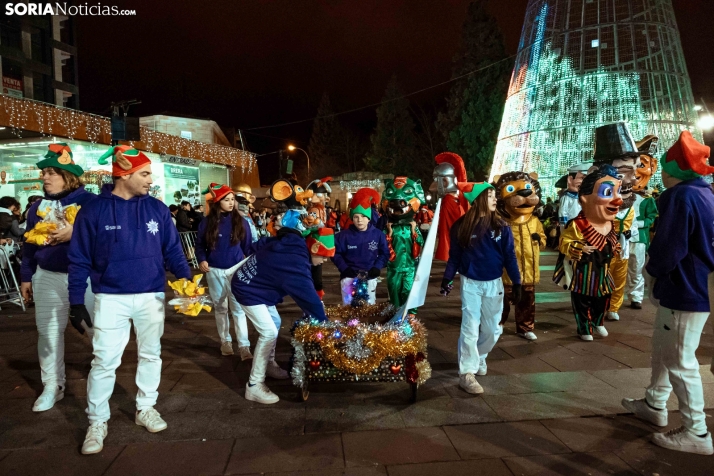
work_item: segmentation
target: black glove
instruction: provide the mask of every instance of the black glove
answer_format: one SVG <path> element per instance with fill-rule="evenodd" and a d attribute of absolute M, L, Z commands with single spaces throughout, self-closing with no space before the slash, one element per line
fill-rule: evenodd
<path fill-rule="evenodd" d="M 348 268 L 344 270 L 342 274 L 343 277 L 352 278 L 356 278 L 358 274 L 357 271 L 352 268 Z"/>
<path fill-rule="evenodd" d="M 84 304 L 78 305 L 71 305 L 70 308 L 69 318 L 73 327 L 78 330 L 81 334 L 85 334 L 85 330 L 80 323 L 85 322 L 88 328 L 92 326 L 91 318 Z"/>
<path fill-rule="evenodd" d="M 446 279 L 442 279 L 440 294 L 447 296 L 449 295 L 453 288 L 453 281 Z"/>
<path fill-rule="evenodd" d="M 368 273 L 368 277 L 369 279 L 373 279 L 378 277 L 381 275 L 381 271 L 380 269 L 376 267 L 372 267 L 369 271 Z"/>
<path fill-rule="evenodd" d="M 531 236 L 532 241 L 538 242 L 540 245 L 541 241 L 541 236 L 537 233 L 533 233 Z"/>
<path fill-rule="evenodd" d="M 623 236 L 628 240 L 630 239 L 632 234 L 631 231 L 632 230 L 628 230 L 623 232 Z"/>
<path fill-rule="evenodd" d="M 515 284 L 511 287 L 513 288 L 512 295 L 512 301 L 514 305 L 518 304 L 521 301 L 522 297 L 522 285 L 520 284 Z"/>

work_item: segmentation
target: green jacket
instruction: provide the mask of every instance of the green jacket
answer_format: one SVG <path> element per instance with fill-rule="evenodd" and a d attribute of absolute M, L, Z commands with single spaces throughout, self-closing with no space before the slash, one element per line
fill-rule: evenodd
<path fill-rule="evenodd" d="M 405 271 L 414 270 L 418 262 L 418 258 L 413 257 L 413 246 L 414 241 L 410 225 L 393 225 L 391 240 L 387 239 L 390 247 L 394 252 L 394 260 L 387 263 L 388 270 L 401 271 Z M 422 235 L 417 227 L 415 234 L 416 242 L 420 249 L 424 242 Z M 384 233 L 387 234 L 387 229 L 385 228 Z"/>
<path fill-rule="evenodd" d="M 658 216 L 658 212 L 655 200 L 650 196 L 644 196 L 639 206 L 637 218 L 636 218 L 639 222 L 639 242 L 645 244 L 647 249 L 649 248 L 650 242 L 650 229 L 654 223 L 655 220 Z"/>

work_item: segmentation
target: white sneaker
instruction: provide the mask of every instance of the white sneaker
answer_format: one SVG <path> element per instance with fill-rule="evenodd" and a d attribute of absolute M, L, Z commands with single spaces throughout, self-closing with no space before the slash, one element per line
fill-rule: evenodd
<path fill-rule="evenodd" d="M 82 454 L 88 455 L 89 454 L 95 454 L 101 452 L 103 448 L 103 441 L 106 437 L 108 433 L 108 427 L 107 422 L 97 422 L 90 425 L 87 431 L 85 439 L 81 450 Z"/>
<path fill-rule="evenodd" d="M 481 376 L 485 376 L 487 373 L 487 365 L 486 360 L 485 358 L 481 358 L 479 363 L 479 367 L 476 373 L 476 375 Z"/>
<path fill-rule="evenodd" d="M 32 408 L 32 412 L 43 412 L 50 409 L 58 402 L 64 398 L 64 387 L 56 385 L 49 385 L 44 387 L 42 394 L 38 398 L 35 402 Z"/>
<path fill-rule="evenodd" d="M 220 350 L 222 355 L 225 356 L 234 355 L 233 346 L 232 347 L 232 342 L 226 341 L 221 344 Z"/>
<path fill-rule="evenodd" d="M 530 341 L 537 340 L 537 337 L 534 332 L 530 331 L 529 332 L 523 333 L 517 333 L 518 336 Z"/>
<path fill-rule="evenodd" d="M 680 427 L 665 433 L 655 433 L 652 437 L 652 442 L 658 446 L 668 449 L 684 452 L 706 455 L 710 455 L 714 454 L 714 446 L 713 448 L 711 433 L 708 431 L 705 437 L 699 437 L 684 427 Z"/>
<path fill-rule="evenodd" d="M 649 406 L 645 400 L 646 399 L 634 399 L 624 398 L 621 402 L 622 406 L 637 417 L 659 427 L 666 427 L 668 423 L 668 414 L 667 409 L 657 410 Z"/>
<path fill-rule="evenodd" d="M 136 411 L 135 423 L 140 426 L 146 427 L 149 432 L 156 433 L 166 429 L 168 425 L 161 417 L 158 411 L 156 411 L 152 406 L 141 411 Z"/>
<path fill-rule="evenodd" d="M 483 388 L 477 381 L 473 373 L 468 373 L 460 377 L 459 386 L 463 389 L 468 393 L 473 394 L 481 394 L 484 392 Z"/>
<path fill-rule="evenodd" d="M 249 360 L 253 359 L 253 356 L 250 350 L 249 346 L 243 346 L 239 347 L 239 352 L 241 360 L 242 361 Z"/>
<path fill-rule="evenodd" d="M 619 321 L 620 319 L 619 314 L 616 312 L 608 312 L 607 315 L 607 319 L 613 321 Z"/>
<path fill-rule="evenodd" d="M 606 337 L 609 335 L 607 330 L 606 330 L 605 326 L 594 326 L 594 330 L 596 334 L 602 337 Z"/>
<path fill-rule="evenodd" d="M 252 386 L 248 383 L 246 385 L 245 400 L 252 401 L 264 404 L 273 404 L 279 402 L 279 397 L 275 394 L 263 383 L 259 383 Z"/>
<path fill-rule="evenodd" d="M 584 341 L 593 341 L 593 336 L 591 335 L 579 335 L 580 339 Z"/>
<path fill-rule="evenodd" d="M 268 363 L 266 370 L 266 375 L 271 378 L 276 379 L 286 379 L 290 378 L 289 373 L 278 365 L 276 361 L 273 360 Z"/>

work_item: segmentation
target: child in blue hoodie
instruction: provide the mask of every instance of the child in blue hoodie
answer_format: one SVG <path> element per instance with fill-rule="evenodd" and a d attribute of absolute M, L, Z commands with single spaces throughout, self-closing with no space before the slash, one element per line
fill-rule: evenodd
<path fill-rule="evenodd" d="M 462 307 L 463 312 L 460 336 L 458 342 L 458 361 L 461 387 L 469 394 L 482 394 L 483 390 L 474 375 L 487 375 L 486 357 L 495 345 L 502 332 L 503 327 L 499 325 L 503 308 L 504 290 L 502 275 L 504 267 L 512 282 L 514 303 L 521 300 L 521 277 L 515 253 L 512 231 L 496 212 L 496 197 L 494 187 L 487 183 L 459 183 L 459 187 L 471 206 L 468 212 L 455 222 L 451 230 L 449 257 L 441 287 L 442 294 L 448 295 L 452 288 L 452 282 L 457 271 L 460 275 Z"/>
<path fill-rule="evenodd" d="M 230 276 L 228 270 L 240 262 L 250 251 L 253 242 L 251 228 L 247 220 L 241 216 L 237 207 L 234 193 L 229 186 L 211 183 L 208 190 L 212 196 L 208 217 L 199 223 L 195 249 L 200 271 L 205 274 L 213 304 L 217 328 L 221 342 L 221 352 L 223 356 L 234 355 L 228 315 L 229 310 L 234 322 L 241 360 L 253 359 L 249 346 L 247 323 L 245 314 L 230 290 Z"/>
<path fill-rule="evenodd" d="M 245 395 L 246 400 L 267 404 L 276 403 L 280 399 L 264 384 L 267 368 L 275 362 L 272 358 L 280 327 L 281 319 L 274 307 L 286 296 L 290 296 L 304 312 L 321 321 L 326 321 L 326 317 L 322 303 L 314 287 L 311 271 L 311 265 L 319 265 L 325 260 L 321 257 L 312 259 L 304 238 L 297 229 L 300 225 L 300 216 L 305 210 L 286 210 L 282 220 L 282 226 L 275 237 L 263 238 L 254 245 L 255 253 L 237 269 L 232 280 L 232 292 L 259 333 L 259 337 L 254 352 L 253 364 Z"/>
<path fill-rule="evenodd" d="M 114 389 L 117 368 L 129 339 L 132 323 L 136 334 L 138 358 L 136 381 L 138 387 L 135 423 L 153 433 L 166 429 L 167 425 L 155 408 L 161 374 L 161 339 L 164 329 L 164 292 L 166 285 L 165 264 L 177 278 L 192 278 L 178 235 L 167 206 L 148 194 L 152 183 L 150 160 L 142 153 L 127 146 L 115 146 L 99 160 L 101 164 L 110 154 L 113 159 L 112 173 L 115 184 L 104 186 L 99 197 L 83 207 L 78 214 L 69 251 L 69 285 L 70 317 L 75 327 L 83 322 L 91 327 L 92 321 L 85 306 L 85 292 L 89 276 L 95 297 L 93 349 L 94 357 L 87 381 L 87 412 L 90 423 L 82 449 L 83 455 L 101 452 L 108 429 L 107 422 L 110 417 L 109 399 Z"/>
<path fill-rule="evenodd" d="M 390 255 L 389 248 L 384 234 L 371 223 L 373 211 L 372 202 L 379 199 L 379 193 L 366 187 L 357 191 L 350 202 L 349 207 L 350 218 L 353 222 L 350 226 L 336 235 L 335 242 L 335 254 L 332 260 L 340 272 L 342 297 L 344 305 L 348 305 L 352 302 L 354 280 L 360 271 L 367 272 L 368 282 L 369 304 L 376 304 L 376 295 L 377 279 L 381 273 L 381 269 L 385 267 Z"/>
<path fill-rule="evenodd" d="M 49 410 L 55 403 L 63 398 L 66 378 L 64 356 L 64 334 L 68 321 L 69 307 L 68 284 L 69 247 L 73 232 L 73 226 L 66 215 L 72 206 L 83 207 L 96 198 L 94 194 L 87 192 L 79 179 L 83 172 L 82 168 L 74 163 L 72 151 L 66 143 L 49 144 L 49 149 L 43 160 L 37 164 L 41 171 L 45 198 L 34 203 L 29 210 L 26 229 L 30 233 L 46 214 L 48 208 L 55 219 L 58 215 L 66 221 L 65 226 L 52 232 L 45 243 L 41 245 L 29 242 L 24 243 L 21 270 L 21 291 L 26 303 L 34 299 L 38 340 L 38 354 L 44 390 L 33 406 L 33 411 L 38 412 Z M 91 313 L 93 306 L 93 294 L 88 289 L 87 298 Z M 78 330 L 83 333 L 84 329 L 80 326 Z"/>

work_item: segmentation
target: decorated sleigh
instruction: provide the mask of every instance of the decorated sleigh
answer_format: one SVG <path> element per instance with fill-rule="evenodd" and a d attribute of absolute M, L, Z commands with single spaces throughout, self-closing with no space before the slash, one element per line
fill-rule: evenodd
<path fill-rule="evenodd" d="M 423 323 L 407 311 L 423 305 L 426 295 L 438 226 L 432 226 L 425 243 L 416 272 L 414 284 L 406 303 L 402 308 L 397 309 L 387 303 L 359 306 L 326 306 L 327 322 L 303 319 L 296 322 L 292 330 L 292 343 L 294 351 L 291 375 L 300 400 L 307 401 L 312 383 L 377 382 L 407 382 L 410 387 L 411 402 L 417 401 L 418 387 L 431 377 L 431 368 L 427 359 L 427 332 Z M 441 201 L 439 201 L 432 223 L 438 224 Z M 355 286 L 366 286 L 366 281 L 359 282 L 359 277 Z"/>

